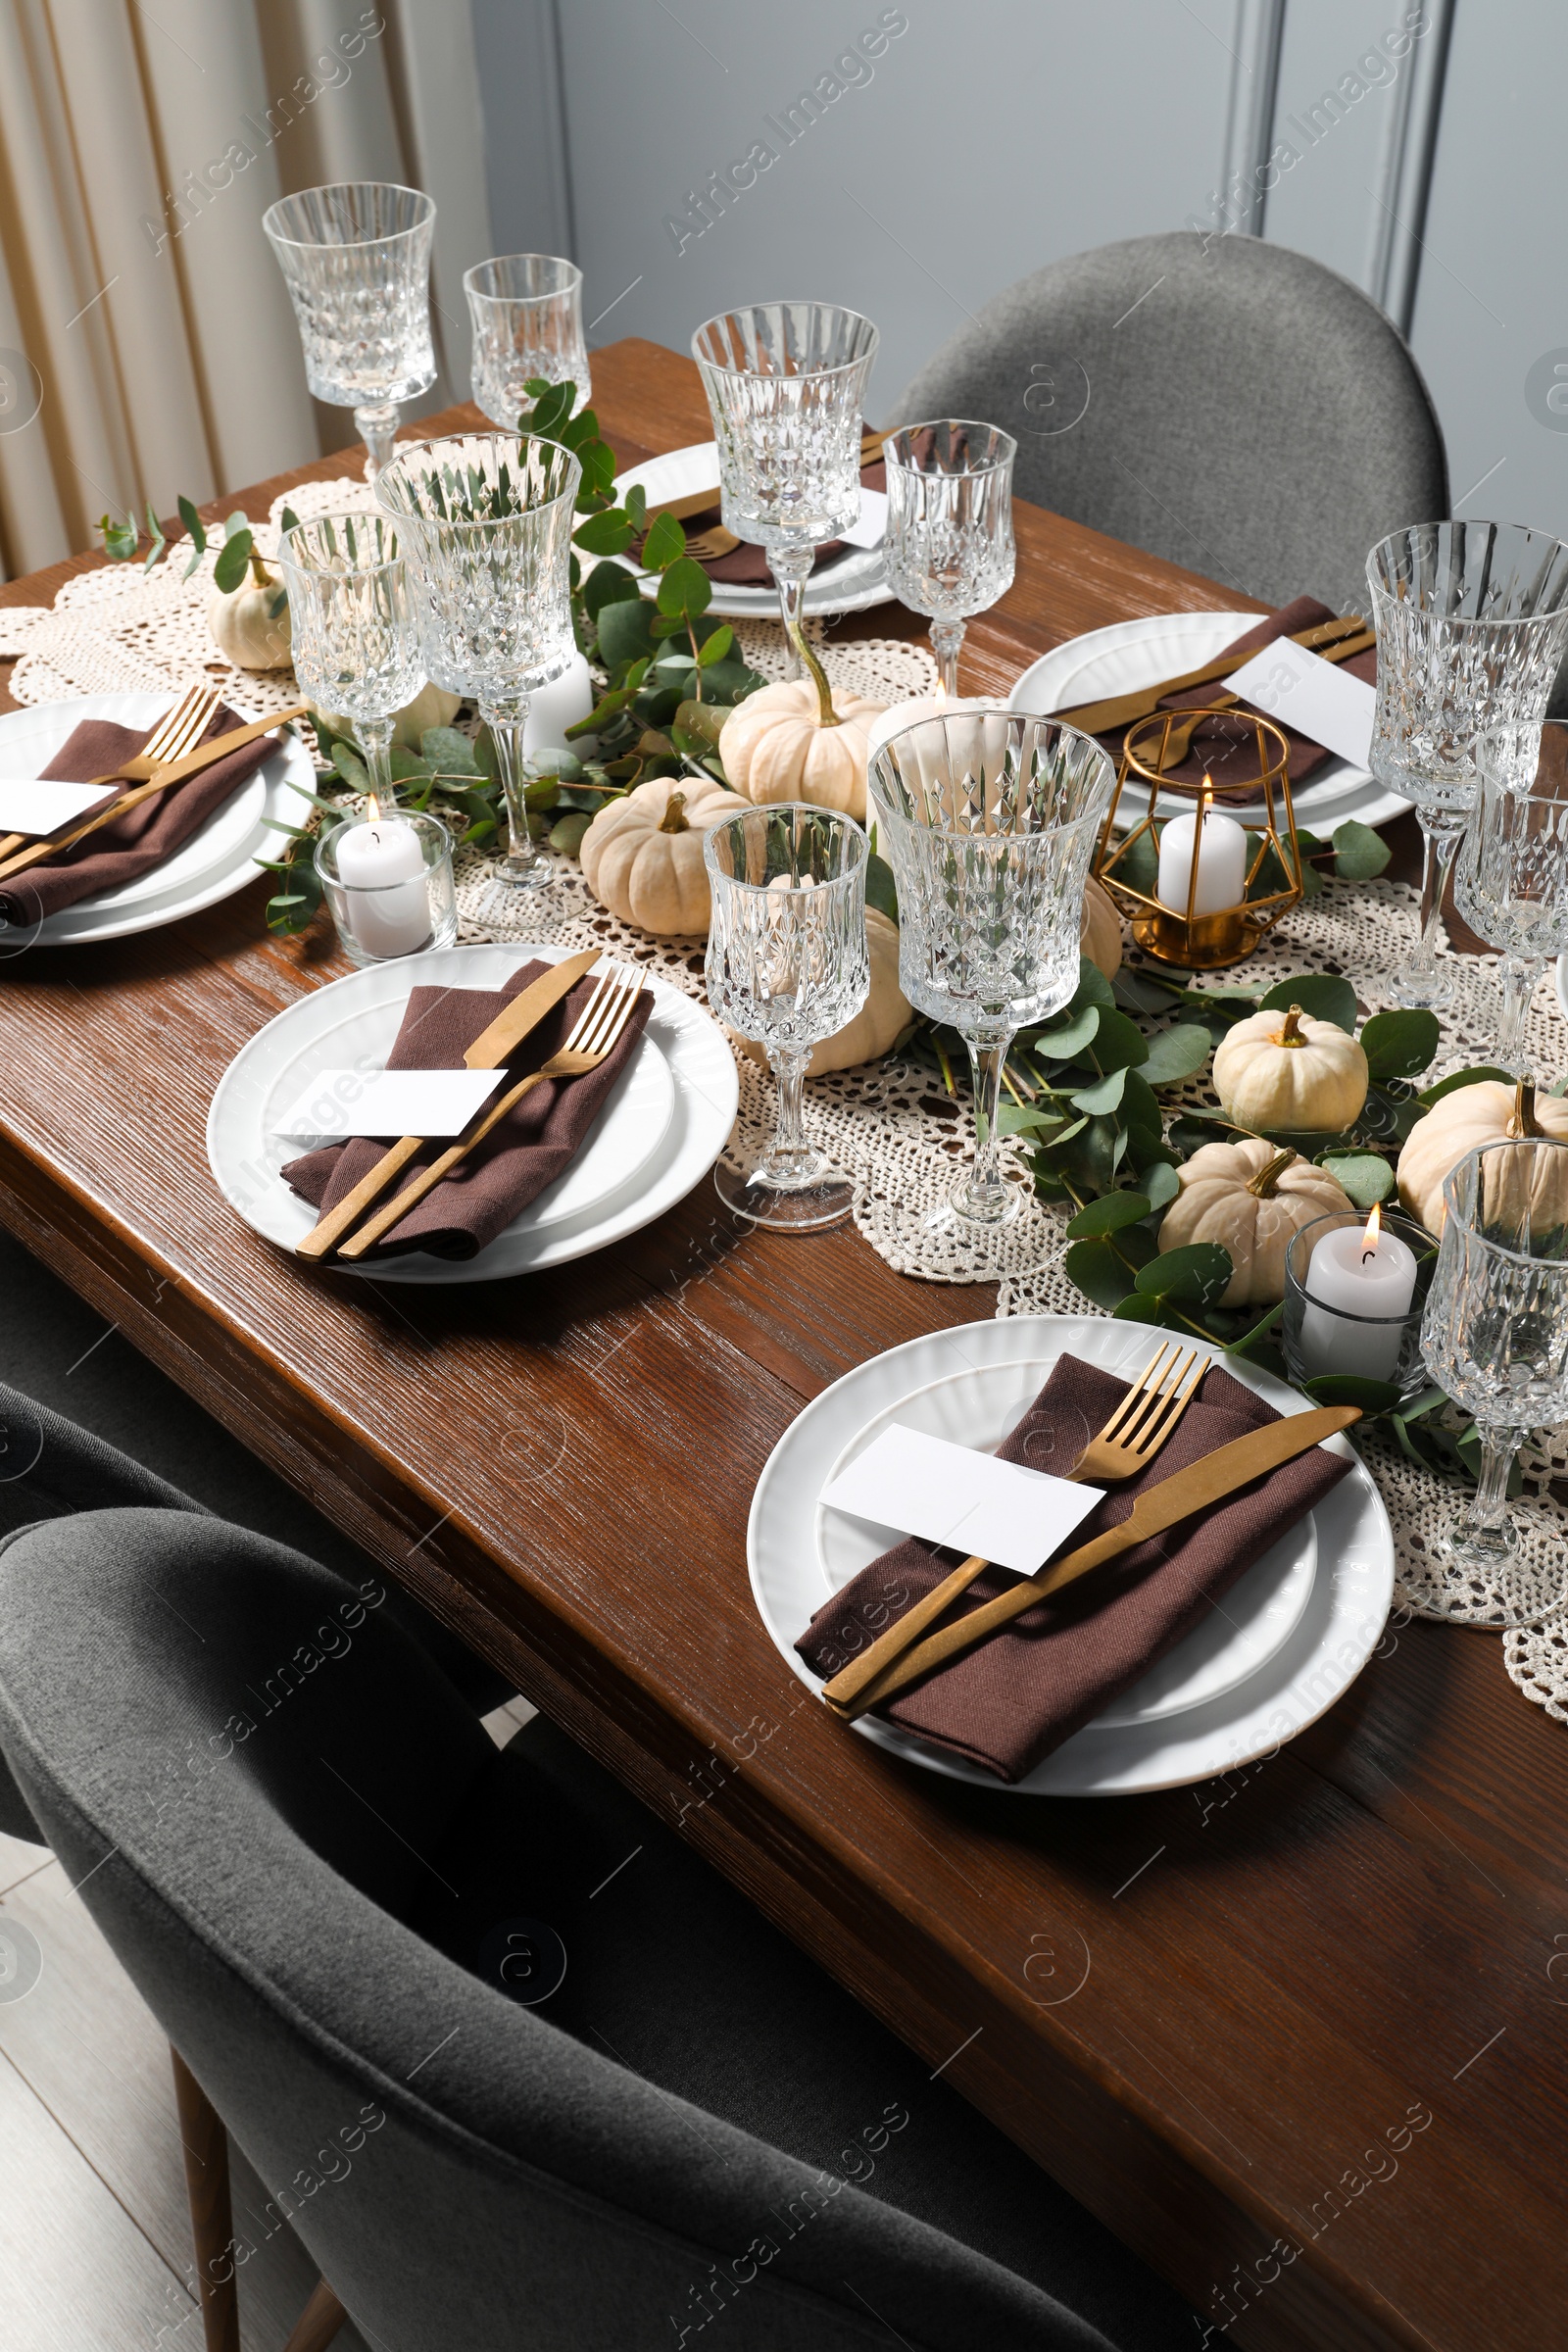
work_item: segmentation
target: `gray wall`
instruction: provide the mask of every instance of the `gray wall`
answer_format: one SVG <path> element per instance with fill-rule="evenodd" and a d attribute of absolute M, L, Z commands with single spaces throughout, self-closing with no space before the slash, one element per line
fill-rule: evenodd
<path fill-rule="evenodd" d="M 1409 330 L 1446 422 L 1456 503 L 1568 533 L 1568 371 L 1551 403 L 1554 359 L 1568 360 L 1556 153 L 1568 77 L 1568 7 L 1554 0 L 904 0 L 896 11 L 840 0 L 473 0 L 497 249 L 569 249 L 583 266 L 591 344 L 636 333 L 682 350 L 700 319 L 741 299 L 807 291 L 843 300 L 874 316 L 884 334 L 870 413 L 889 416 L 903 382 L 990 294 L 1053 258 L 1116 238 L 1191 222 L 1261 234 L 1314 255 L 1366 288 Z M 691 199 L 761 138 L 781 152 L 705 226 Z M 824 74 L 849 83 L 789 145 L 774 125 Z M 906 22 L 878 57 L 834 69 L 849 42 L 891 17 Z"/>

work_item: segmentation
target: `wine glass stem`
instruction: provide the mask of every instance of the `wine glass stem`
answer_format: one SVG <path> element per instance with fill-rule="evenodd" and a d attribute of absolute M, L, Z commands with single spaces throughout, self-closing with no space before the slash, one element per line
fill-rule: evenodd
<path fill-rule="evenodd" d="M 788 661 L 787 677 L 798 680 L 805 672 L 806 665 L 802 649 L 804 645 L 804 601 L 805 589 L 814 562 L 814 547 L 770 550 L 767 563 L 778 589 L 781 616 L 786 636 Z"/>
<path fill-rule="evenodd" d="M 397 789 L 391 771 L 391 752 L 395 722 L 393 713 L 372 719 L 361 719 L 356 730 L 365 758 L 369 791 L 383 808 L 395 807 L 397 803 Z"/>
<path fill-rule="evenodd" d="M 1424 852 L 1420 927 L 1416 948 L 1405 967 L 1404 977 L 1410 991 L 1433 991 L 1437 980 L 1437 945 L 1443 929 L 1443 905 L 1449 873 L 1464 828 L 1436 828 L 1421 818 Z"/>
<path fill-rule="evenodd" d="M 399 412 L 396 404 L 373 404 L 354 408 L 354 421 L 368 449 L 366 479 L 373 482 L 381 469 L 392 462 Z"/>
<path fill-rule="evenodd" d="M 510 879 L 531 878 L 543 862 L 534 851 L 524 799 L 525 777 L 524 737 L 528 707 L 527 696 L 508 696 L 504 710 L 481 707 L 481 715 L 489 726 L 495 747 L 508 821 L 509 841 L 505 869 Z"/>
<path fill-rule="evenodd" d="M 800 1180 L 815 1156 L 807 1138 L 804 1107 L 804 1085 L 810 1051 L 770 1048 L 768 1058 L 777 1080 L 777 1107 L 775 1129 L 762 1169 L 759 1173 L 765 1180 L 783 1184 Z"/>
<path fill-rule="evenodd" d="M 1525 1043 L 1526 1025 L 1544 958 L 1507 955 L 1499 958 L 1501 997 L 1497 1055 L 1499 1064 L 1516 1076 L 1529 1075 L 1530 1059 Z"/>
<path fill-rule="evenodd" d="M 966 624 L 962 619 L 933 620 L 929 633 L 932 645 L 938 659 L 943 692 L 949 700 L 957 696 L 957 663 Z"/>
<path fill-rule="evenodd" d="M 1509 1476 L 1516 1452 L 1526 1434 L 1525 1430 L 1486 1424 L 1480 1427 L 1482 1460 L 1476 1494 L 1461 1522 L 1460 1537 L 1484 1535 L 1499 1527 L 1507 1519 Z"/>
<path fill-rule="evenodd" d="M 1001 1173 L 999 1123 L 1004 1069 L 1011 1037 L 992 1043 L 967 1036 L 965 1040 L 971 1066 L 976 1141 L 974 1169 L 966 1189 L 971 1214 L 999 1216 L 1008 1205 L 1007 1189 Z"/>

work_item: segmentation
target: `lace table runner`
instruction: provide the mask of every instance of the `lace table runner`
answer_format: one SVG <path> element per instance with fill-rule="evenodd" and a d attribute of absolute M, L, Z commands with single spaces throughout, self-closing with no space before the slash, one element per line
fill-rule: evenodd
<path fill-rule="evenodd" d="M 923 1064 L 897 1058 L 811 1082 L 812 1124 L 862 1188 L 856 1220 L 867 1241 L 896 1271 L 945 1283 L 999 1282 L 998 1314 L 1100 1312 L 1062 1272 L 1064 1215 L 1025 1194 L 1022 1216 L 1001 1237 L 976 1245 L 942 1219 L 942 1207 L 973 1146 L 969 1115 Z M 206 622 L 214 552 L 184 580 L 188 552 L 180 548 L 145 574 L 136 564 L 107 566 L 67 582 L 53 608 L 0 608 L 0 659 L 17 659 L 11 690 L 18 703 L 34 704 L 100 692 L 176 689 L 204 671 L 248 714 L 284 708 L 296 695 L 292 673 L 236 671 L 220 656 Z M 461 935 L 465 940 L 514 939 L 574 946 L 597 940 L 619 958 L 651 967 L 697 999 L 704 993 L 701 944 L 655 941 L 617 921 L 593 900 L 575 863 L 562 858 L 554 887 L 527 895 L 512 892 L 490 859 L 468 850 L 458 858 Z M 1366 1013 L 1388 1004 L 1388 981 L 1416 938 L 1416 897 L 1402 885 L 1329 883 L 1320 898 L 1295 910 L 1234 979 L 1263 983 L 1304 969 L 1351 976 Z M 1400 1602 L 1418 1614 L 1464 1619 L 1468 1609 L 1444 1602 L 1428 1579 L 1427 1558 L 1460 1502 L 1459 1491 L 1372 1432 L 1364 1446 L 1395 1526 Z M 1538 1439 L 1522 1458 L 1527 1490 L 1517 1505 L 1522 1580 L 1549 1591 L 1568 1552 L 1568 1511 L 1549 1488 L 1568 1490 L 1568 1433 Z M 885 702 L 932 691 L 936 668 L 924 648 L 892 639 L 835 645 L 815 622 L 811 628 L 834 683 Z M 1504 1663 L 1518 1688 L 1561 1722 L 1568 1723 L 1568 1622 L 1560 1610 L 1503 1639 Z M 1445 1018 L 1446 1066 L 1489 1060 L 1497 1002 L 1492 965 L 1456 956 L 1454 1003 Z M 740 1118 L 732 1151 L 743 1160 L 770 1133 L 774 1102 L 772 1079 L 739 1050 Z M 1562 1020 L 1549 982 L 1539 991 L 1529 1029 L 1535 1067 L 1548 1078 L 1565 1058 Z M 304 484 L 287 498 L 300 517 L 373 505 L 363 478 Z M 757 619 L 736 626 L 742 658 L 766 676 L 783 675 L 786 661 L 778 624 Z M 1214 1101 L 1200 1080 L 1167 1092 L 1166 1101 L 1195 1105 Z M 282 498 L 256 535 L 261 553 L 275 551 Z M 1477 1592 L 1469 1614 L 1483 1611 L 1487 1596 Z"/>

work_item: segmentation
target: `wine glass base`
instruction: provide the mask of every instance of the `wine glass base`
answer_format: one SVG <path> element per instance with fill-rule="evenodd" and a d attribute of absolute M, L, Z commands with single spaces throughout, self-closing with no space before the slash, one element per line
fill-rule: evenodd
<path fill-rule="evenodd" d="M 1004 1182 L 1004 1197 L 994 1208 L 979 1214 L 971 1202 L 967 1187 L 961 1186 L 924 1219 L 926 1229 L 933 1232 L 952 1231 L 976 1242 L 991 1234 L 1001 1234 L 1017 1221 L 1023 1211 L 1025 1193 L 1021 1185 Z"/>
<path fill-rule="evenodd" d="M 1426 1574 L 1403 1580 L 1423 1611 L 1480 1630 L 1501 1632 L 1535 1624 L 1560 1607 L 1568 1592 L 1568 1566 L 1561 1562 L 1541 1570 L 1526 1560 L 1513 1541 L 1457 1536 L 1428 1549 Z"/>
<path fill-rule="evenodd" d="M 1396 970 L 1388 976 L 1387 993 L 1393 1003 L 1402 1008 L 1440 1010 L 1451 1003 L 1454 987 L 1454 976 L 1451 966 L 1441 965 L 1429 978 L 1403 975 Z"/>
<path fill-rule="evenodd" d="M 823 1230 L 844 1223 L 852 1214 L 858 1194 L 853 1178 L 829 1164 L 809 1182 L 799 1187 L 781 1188 L 721 1162 L 714 1170 L 714 1185 L 719 1198 L 734 1214 L 754 1225 L 779 1232 L 806 1233 Z"/>
<path fill-rule="evenodd" d="M 514 888 L 525 890 L 537 890 L 548 886 L 556 879 L 556 870 L 548 859 L 537 857 L 528 859 L 509 858 L 500 862 L 500 879 Z"/>

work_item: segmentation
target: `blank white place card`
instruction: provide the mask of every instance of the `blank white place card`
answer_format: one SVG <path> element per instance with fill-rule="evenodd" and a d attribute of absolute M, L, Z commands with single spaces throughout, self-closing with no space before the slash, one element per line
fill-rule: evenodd
<path fill-rule="evenodd" d="M 340 1140 L 352 1137 L 457 1137 L 508 1073 L 504 1070 L 361 1071 L 331 1068 L 319 1072 L 282 1117 L 271 1124 L 271 1132 L 288 1140 Z"/>
<path fill-rule="evenodd" d="M 858 521 L 839 534 L 846 544 L 860 549 L 868 550 L 881 544 L 886 532 L 887 494 L 863 487 L 860 494 L 860 513 Z"/>
<path fill-rule="evenodd" d="M 1071 1482 L 894 1424 L 820 1493 L 821 1504 L 1001 1564 L 1020 1574 L 1031 1574 L 1058 1548 L 1102 1497 L 1103 1490 Z"/>
<path fill-rule="evenodd" d="M 1264 715 L 1288 726 L 1358 767 L 1367 767 L 1376 698 L 1375 687 L 1287 638 L 1265 646 L 1223 683 Z"/>
<path fill-rule="evenodd" d="M 119 784 L 84 784 L 56 780 L 0 778 L 0 834 L 19 833 L 43 839 L 94 808 L 113 800 L 121 788 Z"/>

